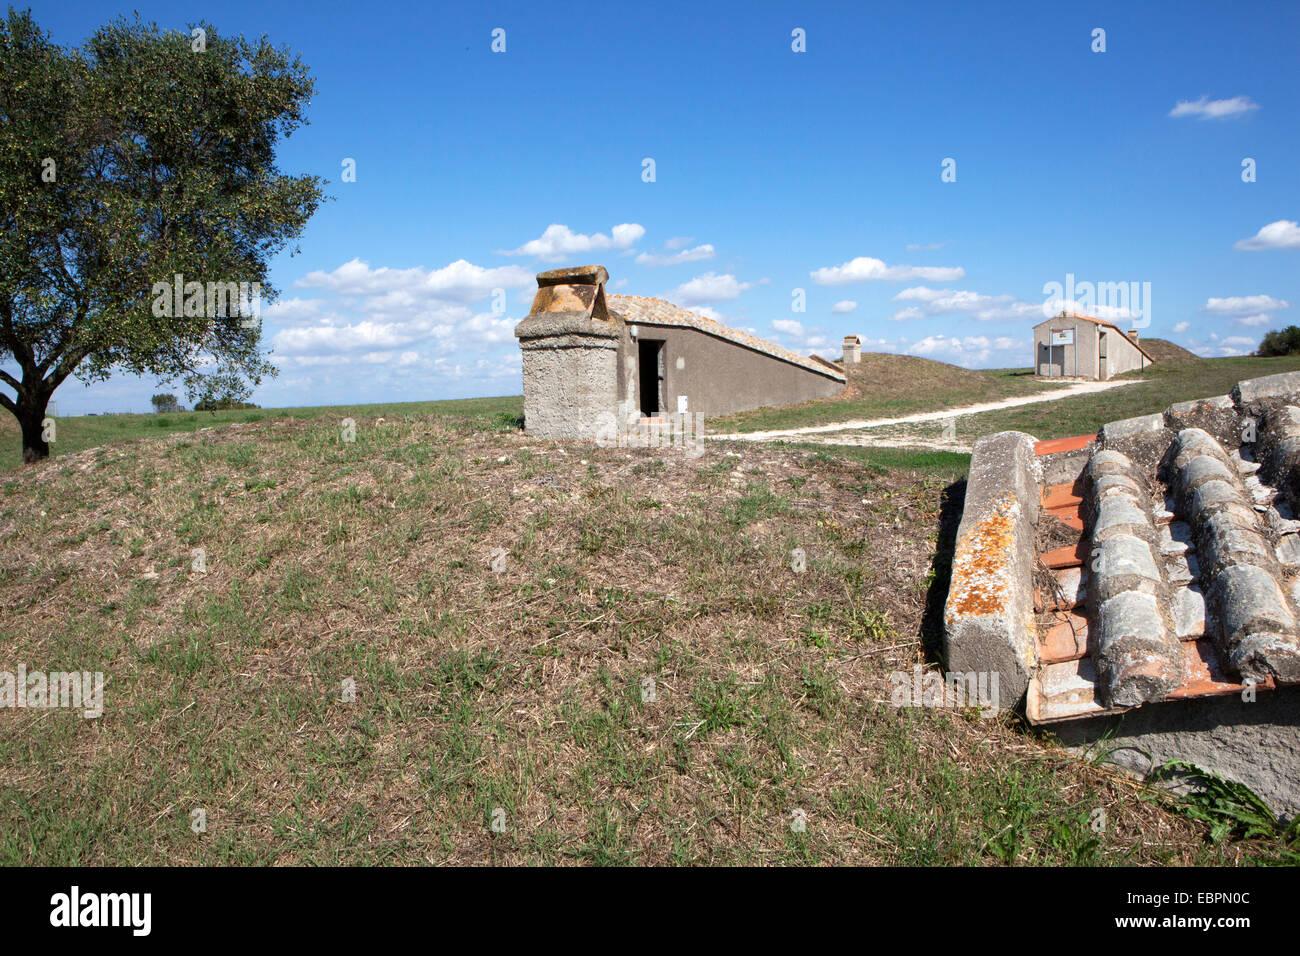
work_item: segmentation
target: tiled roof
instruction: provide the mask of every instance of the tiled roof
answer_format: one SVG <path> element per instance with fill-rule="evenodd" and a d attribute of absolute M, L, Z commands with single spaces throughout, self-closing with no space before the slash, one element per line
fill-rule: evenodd
<path fill-rule="evenodd" d="M 1036 723 L 1107 713 L 1157 701 L 1241 693 L 1248 682 L 1261 690 L 1300 682 L 1300 520 L 1300 377 L 1293 373 L 1242 382 L 1231 395 L 1176 405 L 1161 413 L 1106 425 L 1090 446 L 1056 454 L 1076 456 L 1081 469 L 1076 480 L 1044 485 L 1040 531 L 1055 527 L 1039 555 L 1044 575 L 1035 597 L 1037 631 L 1036 672 L 1029 687 L 1027 714 Z"/>
<path fill-rule="evenodd" d="M 845 374 L 831 364 L 805 357 L 774 343 L 681 308 L 658 298 L 626 295 L 612 295 L 607 298 L 610 309 L 622 315 L 628 324 L 689 328 L 729 341 L 841 382 L 846 382 Z"/>

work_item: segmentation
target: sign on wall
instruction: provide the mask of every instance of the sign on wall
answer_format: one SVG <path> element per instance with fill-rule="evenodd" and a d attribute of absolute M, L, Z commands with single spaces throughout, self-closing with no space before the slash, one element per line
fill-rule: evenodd
<path fill-rule="evenodd" d="M 1059 346 L 1074 345 L 1075 341 L 1074 336 L 1075 330 L 1072 328 L 1069 329 L 1051 330 L 1050 335 L 1050 344 L 1053 346 Z"/>

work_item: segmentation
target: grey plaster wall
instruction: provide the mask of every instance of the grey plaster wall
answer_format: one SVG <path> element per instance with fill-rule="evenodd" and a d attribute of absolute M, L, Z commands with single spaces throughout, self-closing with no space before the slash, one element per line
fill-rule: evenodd
<path fill-rule="evenodd" d="M 1171 759 L 1191 763 L 1213 774 L 1248 785 L 1277 812 L 1290 817 L 1300 811 L 1300 688 L 1286 688 L 1274 691 L 1258 691 L 1254 701 L 1245 701 L 1238 696 L 1149 704 L 1115 717 L 1095 717 L 1054 725 L 1047 730 L 1067 746 L 1080 751 L 1104 749 L 1114 763 L 1142 777 Z"/>
<path fill-rule="evenodd" d="M 1040 324 L 1034 328 L 1035 370 L 1037 375 L 1054 377 L 1067 376 L 1105 380 L 1124 372 L 1142 368 L 1150 363 L 1122 330 L 1101 326 L 1083 319 L 1057 317 Z M 1049 349 L 1050 331 L 1070 328 L 1075 329 L 1075 344 L 1071 346 L 1056 346 Z"/>
<path fill-rule="evenodd" d="M 525 432 L 545 437 L 587 439 L 612 438 L 616 431 L 616 412 L 618 396 L 618 374 L 616 340 L 574 336 L 570 340 L 545 339 L 522 343 L 522 365 L 525 405 Z"/>
<path fill-rule="evenodd" d="M 694 329 L 636 324 L 639 340 L 662 340 L 665 344 L 665 411 L 678 412 L 678 396 L 687 396 L 687 412 L 718 416 L 760 407 L 792 404 L 838 394 L 846 385 L 831 378 Z M 635 347 L 630 336 L 620 337 L 618 395 L 619 400 L 629 399 L 639 407 L 639 386 Z"/>
<path fill-rule="evenodd" d="M 1095 323 L 1069 318 L 1054 318 L 1034 328 L 1036 374 L 1049 377 L 1076 376 L 1094 379 L 1098 377 L 1098 327 Z M 1075 344 L 1071 346 L 1053 346 L 1049 353 L 1050 332 L 1055 329 L 1075 328 Z"/>

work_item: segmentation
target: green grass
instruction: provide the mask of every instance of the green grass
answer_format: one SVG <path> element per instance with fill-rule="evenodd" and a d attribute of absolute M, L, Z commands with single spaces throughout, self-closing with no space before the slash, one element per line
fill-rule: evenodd
<path fill-rule="evenodd" d="M 859 391 L 854 397 L 824 399 L 781 408 L 764 408 L 708 420 L 708 431 L 716 433 L 763 431 L 821 425 L 844 421 L 894 418 L 1056 390 L 1060 385 L 1035 380 L 1028 369 L 969 370 L 911 356 L 874 355 L 862 357 L 868 364 L 850 368 L 849 377 Z"/>
<path fill-rule="evenodd" d="M 920 661 L 928 575 L 936 559 L 943 470 L 960 457 L 870 449 L 710 446 L 700 458 L 533 441 L 487 407 L 477 425 L 456 417 L 359 414 L 356 442 L 342 443 L 334 416 L 280 417 L 166 441 L 142 440 L 15 474 L 0 482 L 0 640 L 8 665 L 105 672 L 105 714 L 93 722 L 66 711 L 0 710 L 0 864 L 910 864 L 1234 863 L 1249 858 L 1253 843 L 1231 833 L 1216 843 L 1166 797 L 1027 735 L 1010 720 L 981 720 L 963 712 L 889 706 L 889 674 Z M 1116 825 L 1099 835 L 1086 823 L 1100 807 Z M 509 554 L 500 574 L 488 568 L 494 547 Z M 205 549 L 207 573 L 192 570 L 192 550 Z M 806 550 L 806 570 L 792 570 L 792 548 Z M 190 828 L 196 808 L 208 814 L 204 833 Z"/>
<path fill-rule="evenodd" d="M 1044 439 L 1092 433 L 1108 422 L 1159 412 L 1174 403 L 1227 394 L 1238 381 L 1284 372 L 1300 370 L 1300 355 L 1272 358 L 1245 357 L 1212 359 L 1180 366 L 1153 366 L 1141 373 L 1131 373 L 1121 378 L 1134 380 L 1134 384 L 1094 394 L 1067 398 L 1042 406 L 1023 406 L 964 417 L 957 423 L 961 435 L 984 435 L 1006 430 L 1022 431 Z"/>
<path fill-rule="evenodd" d="M 285 418 L 306 419 L 327 416 L 339 419 L 402 419 L 409 416 L 437 416 L 461 420 L 475 427 L 516 427 L 522 420 L 523 396 L 500 397 L 436 401 L 234 410 L 211 412 L 170 412 L 163 414 L 127 414 L 59 417 L 56 421 L 57 440 L 51 443 L 51 457 L 153 436 L 185 432 L 231 423 L 253 423 Z M 5 411 L 0 419 L 0 441 L 6 451 L 0 457 L 0 470 L 21 468 L 21 444 L 16 421 Z"/>
<path fill-rule="evenodd" d="M 966 476 L 969 470 L 971 454 L 916 448 L 867 447 L 824 443 L 789 443 L 794 447 L 813 453 L 832 454 L 861 463 L 867 467 L 871 473 L 878 475 L 893 471 L 909 472 L 936 477 L 948 481 L 955 481 Z"/>

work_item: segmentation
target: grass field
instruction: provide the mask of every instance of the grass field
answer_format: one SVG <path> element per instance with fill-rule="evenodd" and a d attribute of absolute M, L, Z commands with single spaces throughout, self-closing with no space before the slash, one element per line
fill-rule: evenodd
<path fill-rule="evenodd" d="M 1129 373 L 1135 384 L 1095 394 L 1066 398 L 1043 407 L 1023 406 L 969 416 L 958 421 L 959 434 L 980 435 L 1006 430 L 1020 430 L 1044 439 L 1092 433 L 1108 422 L 1162 411 L 1173 403 L 1227 394 L 1238 381 L 1284 372 L 1300 370 L 1300 355 L 1272 358 L 1245 357 L 1213 359 L 1171 367 L 1153 366 L 1141 373 Z"/>
<path fill-rule="evenodd" d="M 1129 384 L 1103 391 L 1059 399 L 1046 404 L 1033 404 L 957 417 L 951 440 L 959 447 L 969 448 L 979 436 L 1006 430 L 1023 431 L 1043 439 L 1094 433 L 1107 422 L 1158 412 L 1177 402 L 1226 394 L 1241 380 L 1300 369 L 1300 355 L 1274 358 L 1245 357 L 1199 360 L 1177 364 L 1160 365 L 1116 378 Z M 929 443 L 940 441 L 945 425 L 941 420 L 916 423 L 903 423 L 843 433 L 844 437 L 865 437 L 904 444 L 908 442 Z M 796 427 L 841 421 L 838 403 L 830 401 L 777 411 L 790 411 L 789 424 L 769 427 Z M 1026 373 L 1009 370 L 984 373 L 996 378 L 1015 380 Z M 834 444 L 840 432 L 818 435 L 818 440 Z M 748 421 L 739 430 L 750 430 Z M 933 393 L 946 399 L 946 392 Z"/>
<path fill-rule="evenodd" d="M 1058 384 L 1035 380 L 1028 369 L 970 370 L 913 356 L 869 352 L 861 356 L 861 364 L 847 368 L 849 389 L 834 398 L 780 408 L 765 408 L 710 420 L 709 427 L 715 433 L 760 431 L 810 426 L 857 419 L 891 418 L 1047 392 L 1060 388 Z"/>
<path fill-rule="evenodd" d="M 921 449 L 713 443 L 696 459 L 667 449 L 630 451 L 530 439 L 518 429 L 519 396 L 454 402 L 60 419 L 56 458 L 0 475 L 0 669 L 103 671 L 105 714 L 91 721 L 67 711 L 0 709 L 0 864 L 591 863 L 1154 864 L 1296 862 L 1280 837 L 1212 839 L 1188 803 L 1108 769 L 1103 753 L 1080 758 L 1006 716 L 890 705 L 893 675 L 935 665 L 950 537 L 970 456 Z M 1227 359 L 1147 372 L 1140 384 L 1047 406 L 980 417 L 982 429 L 1021 427 L 1047 438 L 1227 389 L 1239 379 L 1300 367 L 1300 360 Z M 1026 377 L 994 372 L 988 379 L 1023 387 Z M 342 419 L 356 419 L 355 441 L 344 441 Z M 792 569 L 794 548 L 806 554 L 806 571 Z"/>
<path fill-rule="evenodd" d="M 891 675 L 932 659 L 945 578 L 940 539 L 953 518 L 959 457 L 765 446 L 709 447 L 701 458 L 558 444 L 524 437 L 493 404 L 358 418 L 355 442 L 342 441 L 339 410 L 266 418 L 65 455 L 0 479 L 0 640 L 11 668 L 102 671 L 107 679 L 105 713 L 94 721 L 66 711 L 0 710 L 0 864 L 291 863 L 1233 863 L 1280 858 L 1276 840 L 1211 840 L 1175 799 L 1027 733 L 1010 718 L 983 720 L 971 712 L 890 706 Z M 792 570 L 793 548 L 805 550 L 806 572 Z M 194 549 L 204 549 L 206 572 L 194 570 Z"/>
<path fill-rule="evenodd" d="M 500 417 L 523 416 L 523 396 L 491 398 L 337 406 L 317 406 L 201 412 L 190 411 L 161 414 L 82 415 L 57 418 L 56 440 L 51 443 L 51 457 L 153 436 L 195 432 L 202 429 L 234 423 L 246 424 L 278 419 L 305 419 L 326 416 L 333 418 L 373 418 L 417 415 L 453 418 L 489 427 Z M 0 470 L 18 470 L 21 466 L 21 444 L 17 421 L 5 411 L 0 417 Z"/>

